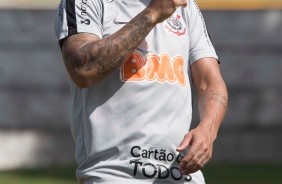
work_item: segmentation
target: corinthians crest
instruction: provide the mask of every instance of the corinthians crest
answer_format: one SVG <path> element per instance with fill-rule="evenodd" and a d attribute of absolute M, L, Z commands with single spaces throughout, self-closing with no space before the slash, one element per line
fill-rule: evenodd
<path fill-rule="evenodd" d="M 175 14 L 169 18 L 164 22 L 164 26 L 166 30 L 167 30 L 169 34 L 170 33 L 177 35 L 179 37 L 180 37 L 186 34 L 187 29 L 186 28 L 180 20 L 181 20 L 181 16 L 177 14 Z"/>

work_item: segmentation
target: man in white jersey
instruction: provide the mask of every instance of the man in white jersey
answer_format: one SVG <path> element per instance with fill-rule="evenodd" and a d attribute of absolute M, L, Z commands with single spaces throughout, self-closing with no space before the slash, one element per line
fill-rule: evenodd
<path fill-rule="evenodd" d="M 186 183 L 201 184 L 206 183 L 200 170 L 211 158 L 213 144 L 227 107 L 227 91 L 219 69 L 218 59 L 207 32 L 202 15 L 194 0 L 128 0 L 62 0 L 59 7 L 56 23 L 56 33 L 61 47 L 65 65 L 71 80 L 71 92 L 73 97 L 72 120 L 72 132 L 76 145 L 75 158 L 78 164 L 77 175 L 79 183 L 88 184 L 100 183 L 107 184 Z M 192 115 L 191 80 L 195 86 L 198 96 L 200 119 L 199 125 L 194 129 L 189 131 Z"/>

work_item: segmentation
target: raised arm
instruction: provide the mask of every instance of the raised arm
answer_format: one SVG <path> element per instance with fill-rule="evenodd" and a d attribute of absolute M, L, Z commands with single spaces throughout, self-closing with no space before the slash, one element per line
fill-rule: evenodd
<path fill-rule="evenodd" d="M 186 6 L 186 0 L 152 0 L 147 7 L 120 30 L 108 37 L 101 39 L 92 34 L 86 33 L 81 33 L 73 35 L 63 40 L 62 52 L 65 65 L 70 76 L 77 86 L 84 88 L 88 87 L 92 84 L 100 80 L 120 67 L 150 32 L 157 23 L 161 22 L 173 14 L 177 7 L 182 6 Z"/>
<path fill-rule="evenodd" d="M 217 136 L 218 131 L 225 114 L 227 107 L 228 100 L 228 96 L 226 87 L 225 83 L 222 78 L 217 60 L 213 58 L 205 58 L 193 63 L 191 67 L 192 79 L 197 91 L 199 112 L 200 118 L 200 122 L 198 126 L 194 129 L 187 133 L 185 137 L 177 150 L 182 151 L 189 146 L 190 146 L 188 153 L 184 158 L 181 163 L 181 170 L 186 174 L 192 173 L 204 167 L 204 166 L 211 158 L 212 154 L 213 144 Z"/>

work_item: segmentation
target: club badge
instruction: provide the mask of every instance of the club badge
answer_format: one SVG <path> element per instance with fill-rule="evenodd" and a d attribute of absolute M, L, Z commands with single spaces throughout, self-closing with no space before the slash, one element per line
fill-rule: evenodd
<path fill-rule="evenodd" d="M 181 16 L 177 14 L 172 15 L 169 19 L 165 20 L 164 24 L 163 24 L 165 28 L 168 32 L 168 33 L 176 35 L 179 37 L 181 37 L 185 35 L 187 30 L 186 28 L 181 21 Z"/>

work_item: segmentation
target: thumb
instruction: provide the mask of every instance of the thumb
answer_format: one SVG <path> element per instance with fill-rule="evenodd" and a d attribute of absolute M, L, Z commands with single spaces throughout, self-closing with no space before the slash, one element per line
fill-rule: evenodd
<path fill-rule="evenodd" d="M 177 148 L 176 151 L 180 152 L 183 151 L 189 146 L 192 139 L 192 135 L 193 134 L 190 133 L 186 134 L 184 138 L 180 144 Z"/>

